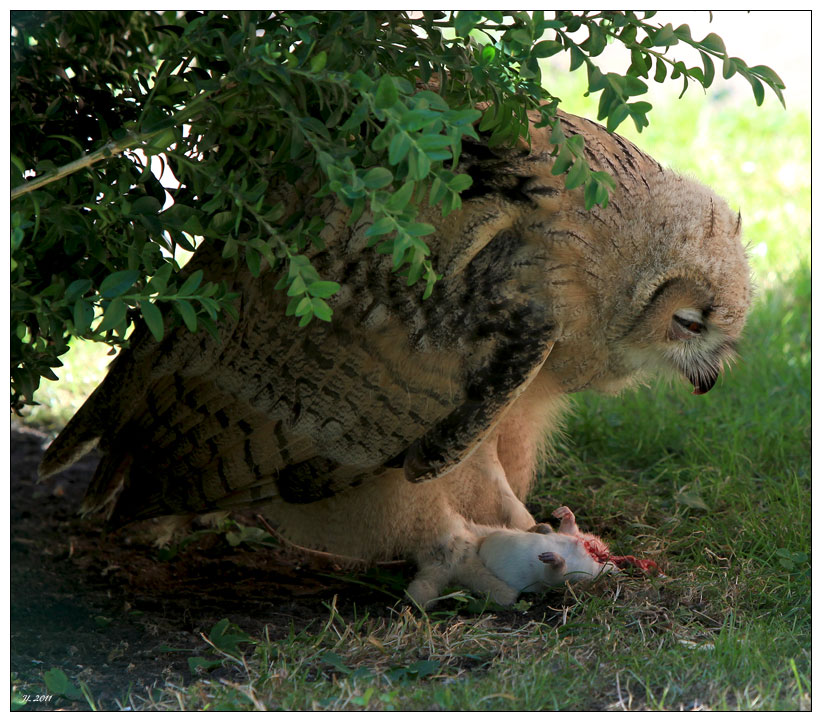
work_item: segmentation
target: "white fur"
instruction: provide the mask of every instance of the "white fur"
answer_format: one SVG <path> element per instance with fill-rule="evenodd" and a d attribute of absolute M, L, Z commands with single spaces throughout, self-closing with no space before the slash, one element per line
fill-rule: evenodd
<path fill-rule="evenodd" d="M 583 538 L 558 532 L 545 534 L 520 531 L 501 530 L 486 537 L 479 547 L 479 556 L 490 571 L 518 592 L 534 592 L 546 587 L 563 585 L 567 581 L 574 582 L 590 580 L 605 572 L 613 571 L 615 567 L 609 563 L 599 563 L 585 550 Z M 557 563 L 551 564 L 540 561 L 539 555 L 548 552 L 554 553 Z"/>

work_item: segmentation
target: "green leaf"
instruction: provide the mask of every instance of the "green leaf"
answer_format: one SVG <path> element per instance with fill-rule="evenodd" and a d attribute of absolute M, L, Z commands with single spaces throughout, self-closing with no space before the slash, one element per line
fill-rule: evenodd
<path fill-rule="evenodd" d="M 332 317 L 332 310 L 322 298 L 311 298 L 311 305 L 314 315 L 323 321 L 330 322 Z"/>
<path fill-rule="evenodd" d="M 383 75 L 378 85 L 375 97 L 375 103 L 378 108 L 383 109 L 391 108 L 398 101 L 399 96 L 393 80 L 390 75 Z"/>
<path fill-rule="evenodd" d="M 173 264 L 169 262 L 165 262 L 159 267 L 157 271 L 147 284 L 146 290 L 150 293 L 162 293 L 166 290 L 169 279 L 173 270 Z"/>
<path fill-rule="evenodd" d="M 188 657 L 188 663 L 191 675 L 197 675 L 200 670 L 207 671 L 214 668 L 219 667 L 222 663 L 220 659 L 210 659 L 200 656 Z"/>
<path fill-rule="evenodd" d="M 311 298 L 307 296 L 302 296 L 298 301 L 294 311 L 294 313 L 297 317 L 301 317 L 312 311 L 312 307 Z"/>
<path fill-rule="evenodd" d="M 458 11 L 454 20 L 454 28 L 458 37 L 467 38 L 474 26 L 480 21 L 482 17 L 480 13 L 476 11 Z"/>
<path fill-rule="evenodd" d="M 209 231 L 215 236 L 219 237 L 227 235 L 234 227 L 236 215 L 234 211 L 221 211 L 213 216 L 209 224 Z"/>
<path fill-rule="evenodd" d="M 414 180 L 421 180 L 427 177 L 430 171 L 431 161 L 426 153 L 414 152 L 409 155 L 409 176 Z"/>
<path fill-rule="evenodd" d="M 162 314 L 159 310 L 153 303 L 146 301 L 141 301 L 139 305 L 143 317 L 150 331 L 158 343 L 161 342 L 164 335 L 164 327 Z"/>
<path fill-rule="evenodd" d="M 327 54 L 325 51 L 321 51 L 311 59 L 310 68 L 312 72 L 317 73 L 321 72 L 324 68 L 327 62 Z"/>
<path fill-rule="evenodd" d="M 95 329 L 95 333 L 101 333 L 118 327 L 126 321 L 127 306 L 122 299 L 117 298 L 110 302 L 105 310 L 102 320 Z"/>
<path fill-rule="evenodd" d="M 566 141 L 560 146 L 560 150 L 554 162 L 551 170 L 551 174 L 556 176 L 565 173 L 574 161 L 574 157 L 570 149 L 569 142 Z"/>
<path fill-rule="evenodd" d="M 160 131 L 157 135 L 153 136 L 147 144 L 143 146 L 143 151 L 149 156 L 165 152 L 170 146 L 178 142 L 177 129 L 170 127 Z"/>
<path fill-rule="evenodd" d="M 595 65 L 591 64 L 587 67 L 588 73 L 588 89 L 591 93 L 599 91 L 603 89 L 607 86 L 608 82 L 607 76 L 602 73 Z"/>
<path fill-rule="evenodd" d="M 408 235 L 416 237 L 427 235 L 435 232 L 436 228 L 432 225 L 427 223 L 411 223 L 403 226 L 403 229 Z"/>
<path fill-rule="evenodd" d="M 534 46 L 531 52 L 531 56 L 539 58 L 551 57 L 559 52 L 563 49 L 562 43 L 554 40 L 546 40 L 538 43 Z"/>
<path fill-rule="evenodd" d="M 661 58 L 657 58 L 656 71 L 654 76 L 654 80 L 659 83 L 663 83 L 667 75 L 667 70 L 665 62 Z"/>
<path fill-rule="evenodd" d="M 784 89 L 785 85 L 778 74 L 771 69 L 770 67 L 762 65 L 758 65 L 750 68 L 750 72 L 758 76 L 774 88 Z"/>
<path fill-rule="evenodd" d="M 74 304 L 73 319 L 76 333 L 80 335 L 87 333 L 94 319 L 94 308 L 90 303 L 81 299 L 77 299 Z"/>
<path fill-rule="evenodd" d="M 134 215 L 154 215 L 158 213 L 162 207 L 162 203 L 156 198 L 152 196 L 142 196 L 131 203 L 131 213 Z"/>
<path fill-rule="evenodd" d="M 679 41 L 675 33 L 671 24 L 669 23 L 657 31 L 653 36 L 653 46 L 656 47 L 663 46 L 668 47 L 677 44 Z"/>
<path fill-rule="evenodd" d="M 340 289 L 339 283 L 331 281 L 315 281 L 308 285 L 307 290 L 310 295 L 316 298 L 328 298 L 337 293 Z"/>
<path fill-rule="evenodd" d="M 689 26 L 686 24 L 682 24 L 674 30 L 675 35 L 680 39 L 686 41 L 690 41 L 692 40 Z"/>
<path fill-rule="evenodd" d="M 697 45 L 705 49 L 722 55 L 726 55 L 725 45 L 723 39 L 718 35 L 714 33 L 709 33 L 703 40 L 697 43 Z"/>
<path fill-rule="evenodd" d="M 292 281 L 288 290 L 287 295 L 290 297 L 302 295 L 306 293 L 307 287 L 302 277 L 298 275 Z"/>
<path fill-rule="evenodd" d="M 570 70 L 573 71 L 580 67 L 585 60 L 585 57 L 583 53 L 575 44 L 570 47 L 571 62 L 570 60 Z"/>
<path fill-rule="evenodd" d="M 456 193 L 460 193 L 468 188 L 473 184 L 473 180 L 470 175 L 462 173 L 457 175 L 448 182 L 448 188 Z"/>
<path fill-rule="evenodd" d="M 593 24 L 588 25 L 589 35 L 588 39 L 582 43 L 582 47 L 587 51 L 590 57 L 595 57 L 602 53 L 606 46 L 606 36 L 597 24 Z"/>
<path fill-rule="evenodd" d="M 629 105 L 625 103 L 621 103 L 612 111 L 608 117 L 607 124 L 607 130 L 612 133 L 628 116 L 630 113 Z"/>
<path fill-rule="evenodd" d="M 203 277 L 203 272 L 201 269 L 197 269 L 187 278 L 179 290 L 178 294 L 181 296 L 190 296 L 199 286 Z"/>
<path fill-rule="evenodd" d="M 197 331 L 197 318 L 196 313 L 192 305 L 189 301 L 182 299 L 173 299 L 173 302 L 187 328 L 192 332 Z"/>
<path fill-rule="evenodd" d="M 45 684 L 47 689 L 54 694 L 73 700 L 82 700 L 84 697 L 82 691 L 70 682 L 64 672 L 58 668 L 53 667 L 43 674 Z"/>
<path fill-rule="evenodd" d="M 387 233 L 395 229 L 395 222 L 393 218 L 386 216 L 373 223 L 365 233 L 365 237 L 379 236 Z"/>
<path fill-rule="evenodd" d="M 139 277 L 139 272 L 135 270 L 124 270 L 115 272 L 109 275 L 101 284 L 99 289 L 100 295 L 104 298 L 111 298 L 119 296 L 128 291 L 135 283 Z"/>
<path fill-rule="evenodd" d="M 704 71 L 703 75 L 704 77 L 703 86 L 706 88 L 710 87 L 715 77 L 715 71 L 713 61 L 711 57 L 706 53 L 700 50 L 700 55 L 702 59 Z"/>
<path fill-rule="evenodd" d="M 565 187 L 570 190 L 582 185 L 586 180 L 590 172 L 587 162 L 582 158 L 578 158 L 571 169 L 568 173 L 565 180 Z"/>
<path fill-rule="evenodd" d="M 72 282 L 67 288 L 64 295 L 64 299 L 67 304 L 73 302 L 84 295 L 92 286 L 92 282 L 87 279 L 80 279 Z"/>
<path fill-rule="evenodd" d="M 430 151 L 439 150 L 448 147 L 451 143 L 450 137 L 438 134 L 429 134 L 421 136 L 416 142 L 418 146 L 424 151 L 428 152 Z"/>
<path fill-rule="evenodd" d="M 385 126 L 379 134 L 373 139 L 371 146 L 374 151 L 380 152 L 389 146 L 390 142 L 397 131 L 394 124 L 390 124 Z"/>
<path fill-rule="evenodd" d="M 414 181 L 408 181 L 395 192 L 391 196 L 385 204 L 386 210 L 395 213 L 400 213 L 407 207 L 410 202 L 416 185 Z M 389 229 L 393 228 L 393 223 Z"/>
<path fill-rule="evenodd" d="M 253 247 L 247 246 L 245 250 L 245 257 L 247 266 L 252 274 L 255 278 L 259 277 L 261 269 L 261 254 L 255 249 Z"/>
<path fill-rule="evenodd" d="M 755 99 L 757 106 L 761 106 L 764 100 L 764 88 L 760 81 L 756 78 L 751 75 L 748 79 L 752 86 Z"/>
<path fill-rule="evenodd" d="M 418 131 L 438 120 L 441 115 L 435 111 L 417 108 L 402 113 L 399 123 L 402 129 L 408 132 L 413 132 Z"/>
<path fill-rule="evenodd" d="M 390 170 L 382 167 L 373 167 L 363 177 L 363 182 L 368 189 L 379 189 L 391 184 L 394 179 L 393 175 Z"/>
<path fill-rule="evenodd" d="M 397 165 L 404 160 L 412 145 L 411 137 L 404 131 L 399 131 L 393 137 L 389 145 L 389 163 L 392 165 Z"/>
<path fill-rule="evenodd" d="M 238 644 L 251 641 L 250 637 L 241 629 L 235 624 L 231 624 L 227 618 L 223 618 L 213 626 L 208 635 L 209 641 L 220 650 L 236 657 L 241 656 L 241 651 Z"/>

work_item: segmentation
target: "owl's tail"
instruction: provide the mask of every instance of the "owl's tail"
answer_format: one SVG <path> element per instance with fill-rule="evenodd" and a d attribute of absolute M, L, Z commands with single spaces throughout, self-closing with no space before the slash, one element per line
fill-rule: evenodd
<path fill-rule="evenodd" d="M 71 466 L 80 459 L 97 447 L 103 434 L 103 429 L 99 428 L 95 421 L 96 416 L 93 412 L 95 394 L 93 394 L 73 417 L 46 450 L 38 470 L 40 479 L 44 480 Z"/>
<path fill-rule="evenodd" d="M 134 365 L 128 353 L 124 351 L 113 361 L 105 378 L 88 398 L 46 450 L 38 470 L 40 480 L 46 479 L 69 467 L 94 449 L 121 425 L 121 420 L 134 404 L 134 398 L 130 399 L 131 403 L 125 405 L 124 400 L 129 398 L 124 391 L 133 377 Z"/>

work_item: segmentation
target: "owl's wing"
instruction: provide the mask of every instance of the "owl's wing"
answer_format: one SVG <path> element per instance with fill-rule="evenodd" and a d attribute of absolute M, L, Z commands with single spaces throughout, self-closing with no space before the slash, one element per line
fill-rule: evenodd
<path fill-rule="evenodd" d="M 49 448 L 41 466 L 41 477 L 50 476 L 97 445 L 103 457 L 86 495 L 85 510 L 107 510 L 115 523 L 167 514 L 237 508 L 279 499 L 292 503 L 312 502 L 359 484 L 389 468 L 403 466 L 408 479 L 420 481 L 442 475 L 472 452 L 541 367 L 553 344 L 554 323 L 520 270 L 536 263 L 524 242 L 495 212 L 495 230 L 481 243 L 470 242 L 488 211 L 477 206 L 464 214 L 459 227 L 468 240 L 450 256 L 432 240 L 432 247 L 451 267 L 428 301 L 390 270 L 391 258 L 368 250 L 354 255 L 343 243 L 336 257 L 317 256 L 315 263 L 324 277 L 339 279 L 344 290 L 332 300 L 335 320 L 298 329 L 295 319 L 284 316 L 286 296 L 275 288 L 279 274 L 265 272 L 257 278 L 224 262 L 218 251 L 202 246 L 190 263 L 212 281 L 226 280 L 239 294 L 239 319 L 222 321 L 219 341 L 175 327 L 159 344 L 142 327 L 135 334 L 131 348 L 118 357 L 104 381 Z"/>
<path fill-rule="evenodd" d="M 524 349 L 521 344 L 511 343 L 501 349 L 498 367 L 479 370 L 466 390 L 467 400 L 411 444 L 404 455 L 403 467 L 406 478 L 411 481 L 420 482 L 435 478 L 448 472 L 474 451 L 539 372 L 553 347 L 553 341 L 546 339 L 547 343 Z"/>

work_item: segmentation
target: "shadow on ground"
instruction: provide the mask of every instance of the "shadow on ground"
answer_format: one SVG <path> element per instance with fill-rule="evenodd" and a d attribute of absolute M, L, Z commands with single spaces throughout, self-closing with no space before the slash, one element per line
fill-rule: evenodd
<path fill-rule="evenodd" d="M 73 683 L 85 682 L 93 697 L 110 710 L 125 704 L 130 689 L 143 694 L 147 688 L 167 683 L 184 684 L 192 680 L 187 659 L 209 651 L 203 637 L 219 619 L 226 618 L 255 637 L 267 626 L 272 640 L 328 616 L 328 600 L 339 593 L 338 609 L 369 606 L 372 616 L 388 615 L 395 598 L 333 577 L 340 570 L 332 564 L 299 557 L 290 551 L 229 546 L 224 535 L 204 534 L 169 561 L 162 561 L 145 528 L 136 525 L 106 534 L 99 519 L 82 519 L 76 514 L 97 460 L 90 456 L 48 482 L 37 483 L 37 468 L 48 437 L 34 429 L 13 424 L 11 434 L 11 671 L 19 690 L 32 696 L 49 693 L 42 675 L 52 668 L 61 669 Z M 55 696 L 47 703 L 28 702 L 23 709 L 89 709 L 85 701 L 73 701 Z M 255 525 L 253 516 L 241 521 Z"/>

